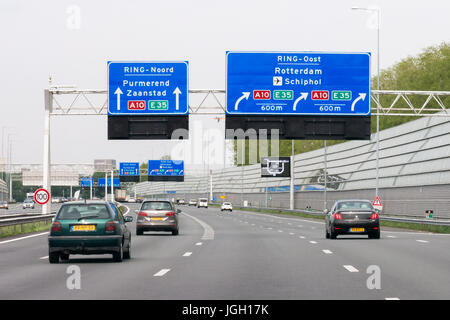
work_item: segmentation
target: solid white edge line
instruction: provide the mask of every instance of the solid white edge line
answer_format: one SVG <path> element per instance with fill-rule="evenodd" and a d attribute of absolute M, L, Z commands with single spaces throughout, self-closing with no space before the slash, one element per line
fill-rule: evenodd
<path fill-rule="evenodd" d="M 198 246 L 202 245 L 202 242 L 198 242 L 194 245 Z"/>
<path fill-rule="evenodd" d="M 417 242 L 424 243 L 429 243 L 429 241 L 423 240 L 416 240 Z"/>
<path fill-rule="evenodd" d="M 315 241 L 308 241 L 312 244 L 317 244 L 317 242 Z"/>
<path fill-rule="evenodd" d="M 214 240 L 215 233 L 213 228 L 208 224 L 202 220 L 199 219 L 184 212 L 181 213 L 194 220 L 202 226 L 204 230 L 204 232 L 201 238 L 201 240 Z"/>
<path fill-rule="evenodd" d="M 45 235 L 50 233 L 48 232 L 43 233 L 35 234 L 23 237 L 13 239 L 2 241 L 1 240 L 0 244 L 4 244 L 17 241 L 26 239 L 35 237 Z"/>
<path fill-rule="evenodd" d="M 183 254 L 183 256 L 187 257 L 192 255 L 192 252 L 187 252 Z"/>
<path fill-rule="evenodd" d="M 397 297 L 386 297 L 385 300 L 401 300 Z"/>
<path fill-rule="evenodd" d="M 332 251 L 331 251 L 327 249 L 323 249 L 325 250 L 321 250 L 326 254 L 332 254 Z"/>

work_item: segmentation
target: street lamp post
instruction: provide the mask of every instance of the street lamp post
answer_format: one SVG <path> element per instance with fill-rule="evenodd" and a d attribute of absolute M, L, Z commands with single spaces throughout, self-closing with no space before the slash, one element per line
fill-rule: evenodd
<path fill-rule="evenodd" d="M 370 8 L 356 7 L 352 7 L 352 10 L 359 10 L 373 12 L 377 12 L 377 89 L 379 93 L 380 87 L 380 8 Z M 376 190 L 375 188 L 376 197 L 378 197 L 379 187 L 379 144 L 380 140 L 379 133 L 379 115 L 378 102 L 377 104 L 376 127 Z M 377 94 L 377 99 L 379 103 L 379 94 Z"/>

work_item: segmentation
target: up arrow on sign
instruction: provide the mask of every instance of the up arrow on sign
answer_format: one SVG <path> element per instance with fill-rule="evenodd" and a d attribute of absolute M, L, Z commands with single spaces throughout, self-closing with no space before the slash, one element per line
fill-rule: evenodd
<path fill-rule="evenodd" d="M 120 88 L 121 87 L 117 87 L 116 91 L 114 93 L 117 97 L 117 110 L 120 110 L 120 95 L 123 94 L 123 93 Z"/>
<path fill-rule="evenodd" d="M 174 95 L 175 93 L 176 97 L 176 110 L 179 110 L 179 96 L 181 93 L 180 89 L 177 86 L 176 88 L 173 92 Z"/>

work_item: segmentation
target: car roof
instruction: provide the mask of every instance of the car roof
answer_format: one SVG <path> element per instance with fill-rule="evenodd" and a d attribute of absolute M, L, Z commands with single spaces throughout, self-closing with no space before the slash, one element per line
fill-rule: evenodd
<path fill-rule="evenodd" d="M 350 202 L 355 201 L 364 202 L 368 202 L 373 203 L 369 200 L 365 199 L 340 199 L 342 200 L 337 200 L 336 203 L 343 202 Z"/>
<path fill-rule="evenodd" d="M 111 204 L 111 202 L 107 201 L 92 200 L 88 200 L 84 201 L 85 200 L 81 201 L 75 201 L 68 203 L 62 205 L 82 204 Z"/>

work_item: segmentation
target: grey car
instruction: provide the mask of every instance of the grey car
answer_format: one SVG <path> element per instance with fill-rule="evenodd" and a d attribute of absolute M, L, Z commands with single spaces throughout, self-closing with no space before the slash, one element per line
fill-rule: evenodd
<path fill-rule="evenodd" d="M 179 235 L 178 213 L 181 211 L 175 208 L 171 201 L 165 200 L 145 200 L 142 204 L 139 210 L 135 210 L 138 214 L 136 226 L 136 235 L 142 235 L 146 231 L 168 231 L 172 232 L 172 235 Z"/>
<path fill-rule="evenodd" d="M 329 213 L 326 209 L 325 226 L 325 237 L 331 239 L 336 239 L 337 235 L 348 234 L 365 234 L 371 239 L 380 239 L 380 227 L 378 211 L 374 209 L 374 208 L 369 200 L 340 200 L 335 202 L 335 203 Z"/>

